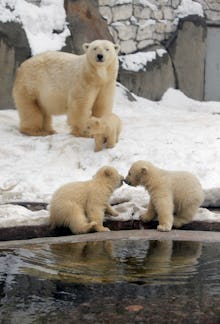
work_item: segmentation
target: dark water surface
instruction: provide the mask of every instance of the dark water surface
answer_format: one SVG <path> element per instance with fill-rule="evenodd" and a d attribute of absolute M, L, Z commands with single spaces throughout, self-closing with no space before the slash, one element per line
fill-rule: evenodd
<path fill-rule="evenodd" d="M 142 240 L 124 240 L 78 243 L 43 244 L 34 246 L 28 245 L 21 248 L 0 249 L 0 323 L 114 323 L 220 323 L 220 243 L 187 242 L 175 241 L 150 241 Z"/>

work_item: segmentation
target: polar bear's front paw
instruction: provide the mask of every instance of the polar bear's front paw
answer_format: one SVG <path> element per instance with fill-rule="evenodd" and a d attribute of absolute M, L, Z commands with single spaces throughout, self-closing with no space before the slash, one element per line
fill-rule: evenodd
<path fill-rule="evenodd" d="M 166 224 L 161 224 L 157 226 L 157 230 L 159 231 L 168 232 L 166 231 L 171 231 L 172 227 L 172 225 Z"/>
<path fill-rule="evenodd" d="M 100 231 L 102 232 L 106 232 L 111 230 L 107 227 L 102 227 Z"/>
<path fill-rule="evenodd" d="M 116 211 L 112 209 L 109 213 L 111 216 L 115 217 L 119 216 L 119 213 Z"/>
<path fill-rule="evenodd" d="M 106 232 L 111 230 L 107 227 L 102 226 L 98 225 L 96 227 L 96 231 L 99 232 Z"/>
<path fill-rule="evenodd" d="M 97 152 L 102 151 L 103 147 L 102 146 L 98 147 L 100 146 L 96 147 L 95 147 L 94 151 Z"/>
<path fill-rule="evenodd" d="M 96 221 L 92 221 L 88 224 L 90 224 L 91 228 L 95 228 L 97 226 L 97 222 Z"/>

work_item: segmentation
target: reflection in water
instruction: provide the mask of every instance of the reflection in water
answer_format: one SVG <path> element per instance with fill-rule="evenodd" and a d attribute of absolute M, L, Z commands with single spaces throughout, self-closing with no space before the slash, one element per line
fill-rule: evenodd
<path fill-rule="evenodd" d="M 43 249 L 32 250 L 26 257 L 26 250 L 22 255 L 22 259 L 25 263 L 20 269 L 23 273 L 40 276 L 44 278 L 57 279 L 64 281 L 87 283 L 92 282 L 108 282 L 127 281 L 134 282 L 138 281 L 151 283 L 152 276 L 157 275 L 156 280 L 166 283 L 171 280 L 170 273 L 176 273 L 175 277 L 181 283 L 184 278 L 194 273 L 197 260 L 201 253 L 201 243 L 197 242 L 148 241 L 143 240 L 137 241 L 126 240 L 122 241 L 87 242 L 72 244 L 52 244 Z M 183 271 L 183 276 L 179 273 Z M 155 278 L 153 278 L 153 283 L 155 282 Z"/>
<path fill-rule="evenodd" d="M 74 316 L 80 321 L 86 322 L 85 314 L 90 314 L 88 323 L 97 319 L 94 314 L 102 314 L 106 320 L 99 323 L 111 323 L 115 320 L 126 320 L 129 324 L 130 316 L 128 311 L 124 315 L 126 305 L 137 303 L 143 305 L 141 312 L 143 317 L 148 314 L 154 322 L 160 321 L 174 311 L 178 318 L 187 318 L 186 312 L 189 307 L 190 320 L 197 306 L 197 318 L 208 319 L 212 318 L 218 319 L 220 308 L 219 304 L 220 288 L 219 265 L 220 267 L 219 244 L 204 244 L 197 242 L 160 241 L 134 240 L 120 240 L 116 241 L 89 242 L 68 244 L 44 244 L 36 246 L 26 246 L 16 249 L 0 250 L 0 319 L 10 319 L 14 322 L 20 318 L 24 324 L 37 320 L 45 318 L 51 318 L 53 323 L 59 323 L 59 318 L 66 318 L 65 323 L 69 323 L 67 314 Z M 172 303 L 172 310 L 164 309 L 164 303 Z M 83 310 L 84 306 L 88 311 Z M 112 321 L 107 321 L 108 317 Z M 158 320 L 155 316 L 159 316 Z"/>

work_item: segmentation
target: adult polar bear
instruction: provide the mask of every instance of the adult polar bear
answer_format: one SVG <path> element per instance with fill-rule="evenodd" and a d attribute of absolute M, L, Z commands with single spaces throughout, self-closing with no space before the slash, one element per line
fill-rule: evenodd
<path fill-rule="evenodd" d="M 76 136 L 85 136 L 85 131 L 83 134 L 87 119 L 91 116 L 101 117 L 112 112 L 116 80 L 118 72 L 118 56 L 119 46 L 107 40 L 96 40 L 92 42 L 84 44 L 83 47 L 85 54 L 81 55 L 76 55 L 68 53 L 50 51 L 35 56 L 22 63 L 18 70 L 13 89 L 13 95 L 15 103 L 19 113 L 20 121 L 20 132 L 34 136 L 43 136 L 55 133 L 52 127 L 52 115 L 56 115 L 67 114 L 67 120 L 72 129 L 72 133 Z"/>

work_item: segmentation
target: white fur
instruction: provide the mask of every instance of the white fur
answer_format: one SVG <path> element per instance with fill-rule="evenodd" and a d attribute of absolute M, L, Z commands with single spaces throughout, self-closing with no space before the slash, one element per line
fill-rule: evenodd
<path fill-rule="evenodd" d="M 134 163 L 131 167 L 125 181 L 129 184 L 134 186 L 141 185 L 147 189 L 150 195 L 150 200 L 147 213 L 143 214 L 140 219 L 144 222 L 147 222 L 151 220 L 156 216 L 158 216 L 159 224 L 157 228 L 161 231 L 170 231 L 173 225 L 177 228 L 181 227 L 181 226 L 190 222 L 204 199 L 204 193 L 199 181 L 192 173 L 184 171 L 169 171 L 158 168 L 149 162 L 140 160 Z"/>
<path fill-rule="evenodd" d="M 13 94 L 16 106 L 18 110 L 20 119 L 20 131 L 26 134 L 37 136 L 38 135 L 46 135 L 54 133 L 51 117 L 53 115 L 67 114 L 68 123 L 72 128 L 72 133 L 77 136 L 86 136 L 83 133 L 87 119 L 92 115 L 99 117 L 112 112 L 116 80 L 118 71 L 118 59 L 117 55 L 119 50 L 118 46 L 107 40 L 96 40 L 89 44 L 84 44 L 85 55 L 76 55 L 68 53 L 50 51 L 35 56 L 22 63 L 17 72 L 17 75 L 14 83 Z"/>

